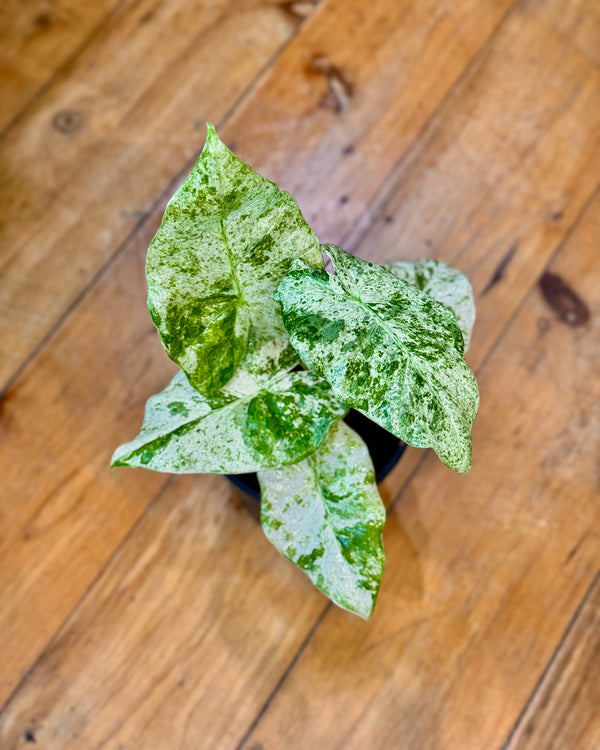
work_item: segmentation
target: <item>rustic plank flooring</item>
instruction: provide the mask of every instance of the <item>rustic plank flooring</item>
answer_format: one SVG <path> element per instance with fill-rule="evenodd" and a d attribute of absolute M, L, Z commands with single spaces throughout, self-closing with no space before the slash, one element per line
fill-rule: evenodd
<path fill-rule="evenodd" d="M 107 750 L 600 750 L 600 4 L 595 0 L 168 0 L 7 0 L 0 16 L 0 749 Z M 146 398 L 164 386 L 173 372 L 145 310 L 144 255 L 166 203 L 203 146 L 206 121 L 212 121 L 235 152 L 294 194 L 319 236 L 373 260 L 438 257 L 468 273 L 476 293 L 478 316 L 468 360 L 480 378 L 481 408 L 474 431 L 473 471 L 455 476 L 430 453 L 409 449 L 381 490 L 390 513 L 384 536 L 388 563 L 376 612 L 369 624 L 335 608 L 272 548 L 221 476 L 176 477 L 107 467 L 114 447 L 138 430 Z M 541 278 L 562 279 L 562 293 L 542 294 Z M 590 315 L 573 306 L 574 293 Z"/>

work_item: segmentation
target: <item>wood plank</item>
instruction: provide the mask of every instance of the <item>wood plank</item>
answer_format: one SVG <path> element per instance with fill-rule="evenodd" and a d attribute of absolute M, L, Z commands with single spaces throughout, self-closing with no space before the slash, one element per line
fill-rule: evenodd
<path fill-rule="evenodd" d="M 18 621 L 19 640 L 11 639 L 7 649 L 12 675 L 19 676 L 17 661 L 25 662 L 20 651 L 27 644 L 30 648 L 29 655 L 38 653 L 56 625 L 82 590 L 84 575 L 79 573 L 80 565 L 86 565 L 88 578 L 100 567 L 98 560 L 122 537 L 112 528 L 107 529 L 107 519 L 118 510 L 123 526 L 132 524 L 138 516 L 135 505 L 146 501 L 159 487 L 160 477 L 142 472 L 121 471 L 115 478 L 101 474 L 102 492 L 94 472 L 102 472 L 113 444 L 137 428 L 144 398 L 167 379 L 165 364 L 158 354 L 158 345 L 142 310 L 143 281 L 141 275 L 143 251 L 149 236 L 136 241 L 137 258 L 128 253 L 123 254 L 102 278 L 98 286 L 53 340 L 34 368 L 26 372 L 16 385 L 6 406 L 12 431 L 11 458 L 15 461 L 14 476 L 20 478 L 33 464 L 41 445 L 48 445 L 47 472 L 56 465 L 56 474 L 36 475 L 38 497 L 43 496 L 67 476 L 74 463 L 69 441 L 77 437 L 78 465 L 84 466 L 91 460 L 90 483 L 71 517 L 58 511 L 70 505 L 76 493 L 66 489 L 47 505 L 59 522 L 52 527 L 48 524 L 31 540 L 27 552 L 21 551 L 23 533 L 35 508 L 33 487 L 26 495 L 23 507 L 14 509 L 9 523 L 5 526 L 12 534 L 5 556 L 0 559 L 0 571 L 6 571 L 6 580 L 12 579 L 25 561 L 32 560 L 31 568 L 19 581 L 19 592 L 23 604 L 7 613 L 6 622 Z M 63 729 L 70 712 L 81 736 L 96 737 L 110 747 L 144 733 L 148 745 L 159 747 L 167 744 L 175 727 L 186 733 L 179 746 L 203 747 L 200 729 L 208 747 L 226 724 L 229 738 L 240 737 L 274 685 L 276 676 L 282 675 L 323 609 L 324 600 L 308 586 L 302 575 L 277 557 L 266 563 L 267 547 L 261 547 L 259 560 L 264 561 L 267 586 L 272 583 L 271 576 L 291 575 L 282 587 L 290 596 L 294 618 L 285 622 L 291 631 L 285 648 L 263 657 L 264 651 L 257 652 L 260 668 L 268 671 L 267 679 L 254 689 L 251 675 L 256 675 L 256 665 L 248 651 L 235 665 L 237 682 L 224 666 L 238 647 L 244 649 L 247 627 L 259 633 L 267 648 L 280 643 L 281 631 L 274 631 L 280 621 L 275 613 L 263 619 L 261 615 L 271 597 L 277 614 L 277 595 L 266 593 L 255 575 L 243 576 L 229 582 L 228 573 L 239 561 L 234 548 L 224 555 L 220 566 L 202 557 L 202 572 L 211 571 L 211 578 L 207 585 L 213 596 L 203 599 L 206 609 L 200 606 L 188 615 L 206 624 L 212 618 L 214 601 L 227 596 L 226 610 L 230 617 L 235 608 L 234 600 L 238 597 L 248 601 L 234 635 L 219 646 L 216 640 L 187 650 L 185 630 L 179 635 L 176 625 L 168 617 L 162 600 L 153 599 L 164 571 L 160 553 L 156 565 L 148 565 L 149 585 L 137 609 L 124 609 L 128 601 L 124 595 L 113 602 L 110 592 L 100 601 L 96 601 L 96 588 L 92 590 L 83 609 L 75 615 L 7 707 L 3 724 L 5 735 L 16 741 L 31 716 L 37 719 L 45 746 L 66 748 Z M 432 578 L 425 576 L 423 556 L 437 550 L 436 545 L 429 547 L 425 532 L 431 527 L 460 575 L 472 575 L 472 593 L 476 600 L 480 588 L 485 593 L 487 580 L 493 580 L 496 568 L 503 561 L 512 538 L 505 531 L 506 518 L 494 515 L 495 505 L 488 502 L 489 497 L 460 500 L 455 514 L 455 496 L 461 497 L 463 479 L 444 471 L 440 484 L 422 494 L 435 502 L 427 508 L 427 526 L 423 526 L 414 493 L 412 501 L 404 499 L 391 519 L 386 536 L 389 562 L 384 591 L 376 617 L 385 617 L 384 627 L 376 621 L 363 629 L 351 617 L 342 629 L 350 628 L 352 638 L 360 639 L 370 632 L 374 640 L 380 637 L 409 638 L 417 624 L 418 616 L 429 617 L 423 591 Z M 498 409 L 484 421 L 476 453 L 480 465 L 477 482 L 490 483 L 488 473 L 506 475 L 506 468 L 515 455 L 502 452 L 506 436 L 497 437 L 498 422 L 506 423 L 505 413 L 499 408 L 511 406 L 507 395 L 514 395 L 507 387 L 517 377 L 509 371 L 500 388 L 493 382 L 488 387 L 494 398 L 484 397 L 484 406 L 498 400 Z M 425 659 L 429 645 L 436 646 L 438 657 L 448 635 L 455 635 L 464 644 L 477 646 L 477 619 L 466 621 L 470 604 L 459 600 L 462 588 L 448 581 L 446 570 L 447 558 L 442 556 L 428 563 L 427 574 L 433 576 L 433 599 L 448 584 L 457 598 L 450 603 L 445 622 L 432 636 L 433 643 L 424 643 L 418 650 L 418 657 Z M 517 563 L 521 565 L 523 549 L 533 559 L 536 549 L 526 545 L 540 544 L 542 527 L 537 525 L 540 500 L 527 482 L 531 467 L 519 446 L 517 470 L 505 494 L 518 493 L 521 486 L 531 492 L 520 515 L 515 513 L 518 534 L 514 542 Z M 563 598 L 555 597 L 559 608 L 565 613 L 589 577 L 591 548 L 584 546 L 573 556 L 570 571 L 574 577 Z M 578 509 L 566 524 L 559 523 L 558 548 L 569 543 L 570 537 L 588 522 L 585 490 L 588 477 L 584 470 L 581 481 L 583 501 L 576 494 L 572 504 Z M 175 689 L 167 677 L 176 666 L 162 646 L 165 642 L 178 649 L 177 664 L 190 662 L 190 691 Z M 521 37 L 514 37 L 514 24 L 519 25 L 524 19 L 516 14 L 512 28 L 500 35 L 494 44 L 516 44 L 507 60 L 518 60 L 521 46 L 527 48 L 529 28 L 527 24 Z M 376 654 L 381 673 L 371 674 L 372 665 L 367 656 L 361 657 L 367 683 L 375 685 L 382 674 L 388 675 L 396 662 L 380 649 Z M 199 490 L 193 490 L 196 501 L 211 504 L 224 496 L 217 491 L 219 480 L 197 479 Z M 123 564 L 120 557 L 106 571 L 102 578 L 107 592 L 113 591 L 130 565 L 130 556 Z M 149 524 L 154 516 L 154 509 L 135 532 L 137 556 L 149 544 L 158 527 Z M 496 605 L 494 597 L 510 595 L 502 589 L 505 579 L 498 579 L 485 601 L 472 604 L 476 614 L 486 615 L 485 604 Z M 129 685 L 132 692 L 122 691 L 123 673 L 118 666 L 120 655 L 131 650 L 132 662 L 126 662 L 136 675 Z M 555 230 L 544 245 L 531 245 L 531 253 L 551 253 L 567 229 L 563 223 L 562 232 Z M 325 695 L 326 705 L 331 705 L 344 718 L 347 706 L 338 704 L 345 696 L 356 697 L 352 690 L 341 691 L 335 684 L 336 697 Z M 582 120 L 577 140 L 577 152 L 589 153 L 590 118 Z M 168 549 L 181 547 L 180 531 L 167 519 L 163 526 Z M 550 618 L 543 644 L 533 658 L 543 665 L 546 646 L 554 636 L 555 621 Z M 540 102 L 534 97 L 520 115 L 525 122 L 535 115 Z M 546 472 L 557 446 L 537 446 L 546 464 Z M 194 559 L 200 552 L 200 545 L 184 553 L 192 556 L 178 565 L 196 570 Z M 317 710 L 308 691 L 297 705 L 299 711 Z M 503 282 L 522 297 L 526 290 L 510 274 Z M 31 439 L 30 421 L 39 413 L 37 445 L 29 446 Z M 570 217 L 571 205 L 580 207 L 584 199 L 576 189 L 572 196 L 570 189 L 567 200 Z M 97 325 L 98 319 L 103 319 L 106 330 L 99 330 L 94 342 L 88 341 L 86 332 Z M 390 700 L 397 698 L 392 687 L 400 682 L 395 674 L 394 681 L 378 685 L 383 693 L 390 693 Z M 548 378 L 548 370 L 542 368 L 540 378 L 530 389 L 541 393 Z M 425 676 L 419 684 L 418 670 L 413 692 L 407 691 L 407 699 L 418 694 L 419 689 L 427 691 Z M 394 496 L 400 483 L 397 473 L 387 484 L 388 498 Z M 54 444 L 52 438 L 53 425 L 63 423 L 61 445 Z M 409 513 L 410 526 L 398 527 L 398 515 L 404 507 Z M 103 614 L 111 599 L 109 610 L 115 621 L 115 629 L 108 630 Z M 543 222 L 545 214 L 538 213 L 538 204 L 531 206 L 530 222 Z M 187 491 L 177 480 L 168 491 L 183 498 Z M 149 642 L 136 637 L 140 628 L 157 633 Z M 497 212 L 501 211 L 505 196 L 501 190 L 497 196 L 490 192 L 490 201 L 497 200 Z M 181 600 L 199 601 L 194 589 L 178 595 Z M 569 183 L 560 169 L 555 178 L 558 189 Z M 81 360 L 94 375 L 82 383 Z M 525 592 L 521 590 L 515 601 L 527 611 Z M 72 656 L 67 633 L 78 632 Z M 223 508 L 226 524 L 233 523 L 231 506 Z M 585 92 L 589 71 L 587 67 L 582 70 L 581 86 Z M 47 576 L 40 586 L 33 573 L 43 570 Z M 507 320 L 511 312 L 498 305 L 497 314 Z M 442 470 L 429 460 L 429 477 Z M 393 625 L 406 628 L 405 635 L 394 636 Z M 158 612 L 148 626 L 144 612 Z M 336 669 L 340 653 L 333 648 L 332 661 Z M 589 444 L 580 458 L 587 468 Z M 577 347 L 589 348 L 588 337 L 578 342 Z M 209 686 L 203 675 L 208 672 L 216 682 Z M 547 409 L 547 402 L 535 403 L 535 410 Z M 67 524 L 75 524 L 78 533 L 70 535 Z M 575 361 L 576 350 L 568 353 L 566 361 Z M 506 359 L 509 365 L 516 356 L 510 349 Z M 328 651 L 337 640 L 336 635 L 327 641 Z M 141 665 L 150 661 L 153 667 L 146 673 Z M 445 523 L 449 526 L 450 541 L 445 541 Z M 55 590 L 47 591 L 49 579 L 55 582 Z M 516 87 L 519 80 L 518 70 L 512 69 Z M 467 216 L 471 208 L 466 202 L 461 208 Z M 262 738 L 267 748 L 271 743 L 267 733 Z M 536 591 L 536 580 L 528 580 L 529 587 Z M 38 621 L 31 622 L 31 611 L 38 613 Z M 81 611 L 85 611 L 85 622 L 78 624 Z M 501 628 L 496 637 L 504 648 Z M 406 497 L 410 498 L 417 484 L 413 483 Z M 128 629 L 134 630 L 133 641 L 127 638 Z M 481 532 L 478 527 L 480 511 L 483 519 Z M 455 526 L 463 535 L 454 539 Z M 555 335 L 561 329 L 551 326 L 549 330 Z M 47 627 L 40 635 L 40 619 Z M 168 510 L 160 512 L 160 519 L 167 518 Z M 122 330 L 122 320 L 127 320 L 127 332 Z M 336 623 L 345 616 L 335 612 Z M 130 555 L 127 543 L 121 554 Z M 226 678 L 221 682 L 218 678 L 222 669 Z M 451 652 L 447 657 L 451 662 L 457 652 Z M 551 149 L 551 142 L 544 142 L 544 149 Z M 67 741 L 77 748 L 75 737 Z M 563 411 L 556 413 L 557 421 L 563 417 Z M 413 665 L 408 667 L 411 674 L 418 669 Z M 488 496 L 494 489 L 485 484 Z M 581 111 L 575 108 L 573 117 L 581 115 Z M 330 714 L 321 721 L 334 721 Z M 488 338 L 488 346 L 493 347 L 494 339 Z M 162 508 L 162 497 L 154 508 Z M 534 276 L 529 278 L 529 287 L 536 280 Z M 110 658 L 111 652 L 118 654 L 114 661 Z M 497 399 L 497 390 L 506 394 Z M 93 623 L 97 620 L 99 624 L 96 632 Z M 455 106 L 460 107 L 463 94 Z M 563 409 L 571 408 L 567 400 Z M 353 704 L 349 716 L 357 709 Z M 32 706 L 39 706 L 40 710 L 32 711 Z M 565 52 L 568 64 L 569 53 L 566 47 Z M 94 692 L 100 690 L 97 702 Z M 530 348 L 531 355 L 540 353 Z M 389 708 L 387 718 L 394 713 Z M 565 501 L 572 499 L 567 492 Z M 62 536 L 68 541 L 61 545 Z M 346 648 L 347 655 L 355 652 Z M 109 726 L 111 735 L 104 733 Z M 354 180 L 361 182 L 358 173 Z M 558 476 L 558 484 L 565 478 Z M 480 451 L 486 446 L 487 454 Z M 493 531 L 492 544 L 488 543 Z M 582 292 L 589 294 L 587 286 Z M 73 572 L 73 559 L 77 563 Z M 139 612 L 140 622 L 135 623 Z M 12 564 L 14 558 L 20 565 Z M 6 632 L 6 624 L 0 630 Z"/>
<path fill-rule="evenodd" d="M 166 476 L 147 472 L 117 477 L 108 470 L 111 450 L 135 426 L 147 394 L 162 388 L 171 373 L 145 308 L 146 287 L 143 269 L 147 235 L 127 257 L 127 262 L 115 265 L 109 285 L 100 283 L 59 339 L 41 355 L 37 364 L 1 402 L 0 458 L 4 496 L 18 499 L 0 507 L 0 589 L 3 595 L 0 610 L 0 706 L 20 679 L 164 483 Z M 131 406 L 136 414 L 131 425 Z"/>
<path fill-rule="evenodd" d="M 502 746 L 565 630 L 571 616 L 600 567 L 600 525 L 598 459 L 600 427 L 600 349 L 600 266 L 596 260 L 600 231 L 600 199 L 597 194 L 580 225 L 551 266 L 589 304 L 591 320 L 577 329 L 558 321 L 535 287 L 479 375 L 482 404 L 475 431 L 474 471 L 465 477 L 450 474 L 430 455 L 394 508 L 385 530 L 387 570 L 375 616 L 368 625 L 332 608 L 242 747 L 247 748 L 383 748 L 467 750 Z M 591 703 L 580 702 L 579 728 L 598 725 Z"/>
<path fill-rule="evenodd" d="M 280 566 L 278 553 L 267 543 L 260 527 L 243 508 L 234 508 L 229 500 L 231 492 L 225 478 L 211 476 L 178 478 L 158 500 L 98 582 L 94 590 L 48 650 L 27 694 L 11 703 L 0 719 L 0 747 L 13 748 L 29 729 L 42 748 L 170 748 L 233 748 L 277 679 L 290 652 L 297 650 L 304 635 L 296 620 L 307 626 L 323 603 L 308 581 L 297 581 L 292 566 Z"/>
<path fill-rule="evenodd" d="M 0 79 L 2 83 L 2 97 L 0 109 L 0 133 L 11 122 L 81 47 L 117 6 L 120 0 L 35 0 L 25 3 L 14 0 L 4 0 L 0 17 Z"/>
<path fill-rule="evenodd" d="M 132 745 L 146 747 L 236 747 L 241 728 L 248 725 L 325 602 L 301 575 L 277 556 L 248 516 L 228 504 L 229 489 L 220 477 L 177 478 L 154 505 L 7 708 L 0 723 L 0 738 L 10 747 L 29 731 L 44 748 L 109 748 Z M 440 603 L 431 600 L 448 580 L 444 550 L 454 549 L 453 569 L 461 575 L 461 585 L 453 585 L 455 598 L 461 595 L 463 579 L 474 575 L 485 592 L 489 570 L 495 597 L 509 597 L 525 618 L 534 612 L 542 619 L 554 606 L 567 616 L 570 597 L 554 599 L 548 591 L 545 612 L 537 611 L 524 592 L 503 592 L 493 573 L 497 562 L 511 568 L 501 544 L 486 545 L 486 539 L 446 539 L 438 545 L 427 535 L 436 514 L 456 530 L 476 516 L 488 498 L 455 504 L 455 487 L 446 492 L 404 496 L 400 505 L 413 519 L 412 528 L 399 526 L 396 512 L 386 533 L 389 564 L 385 595 L 370 626 L 342 613 L 322 646 L 333 653 L 310 675 L 312 695 L 302 695 L 296 709 L 286 706 L 293 722 L 310 707 L 331 724 L 336 719 L 322 709 L 333 704 L 340 718 L 345 715 L 337 703 L 348 695 L 351 677 L 360 675 L 354 697 L 372 682 L 374 670 L 380 669 L 388 679 L 380 691 L 384 696 L 398 685 L 412 697 L 428 693 L 427 677 L 417 675 L 432 643 L 438 656 L 448 648 L 447 635 L 477 643 L 477 619 L 468 622 L 470 602 L 431 617 L 442 631 L 419 643 L 418 664 L 399 678 L 390 676 L 390 667 L 407 656 L 388 653 L 397 641 L 406 651 L 423 609 Z M 561 584 L 583 585 L 596 544 L 590 536 L 575 550 L 567 550 Z M 518 513 L 517 553 L 527 537 L 539 544 L 546 534 L 538 510 L 529 505 Z M 319 692 L 317 685 L 333 671 L 344 680 L 344 692 L 337 683 L 331 692 Z M 529 331 L 548 310 L 533 292 Z M 588 521 L 584 504 L 571 502 L 571 515 L 582 529 Z M 500 511 L 488 503 L 488 529 L 497 537 Z M 305 727 L 289 747 L 306 747 L 313 738 Z M 577 350 L 585 350 L 597 332 L 597 325 L 577 341 Z M 264 733 L 263 747 L 280 747 L 278 736 Z M 578 498 L 589 477 L 575 465 L 568 468 L 582 477 Z M 419 512 L 418 502 L 435 499 L 427 515 Z M 597 292 L 597 277 L 592 276 L 582 293 Z M 589 268 L 576 267 L 568 260 L 569 271 L 586 276 Z M 501 355 L 512 367 L 515 351 L 513 346 Z M 541 452 L 552 460 L 553 447 L 541 442 Z M 538 632 L 528 619 L 528 637 L 535 640 Z M 429 554 L 435 559 L 425 572 L 422 557 Z M 319 735 L 317 747 L 337 746 Z M 519 674 L 519 654 L 512 656 L 512 669 Z M 540 595 L 539 583 L 530 575 L 529 586 Z M 546 332 L 561 337 L 561 323 Z M 587 242 L 584 253 L 597 273 Z M 397 746 L 397 738 L 390 737 L 382 747 Z M 489 450 L 498 456 L 497 434 Z M 473 618 L 481 617 L 481 607 L 474 606 Z M 516 320 L 512 330 L 521 330 L 523 320 Z M 425 575 L 435 563 L 437 576 Z M 594 445 L 589 445 L 585 461 L 594 453 Z M 359 646 L 372 649 L 357 657 Z M 506 460 L 522 449 L 515 445 Z M 441 468 L 444 483 L 452 476 Z M 457 747 L 488 747 L 474 743 Z M 523 628 L 520 617 L 512 627 Z M 594 248 L 598 235 L 590 233 Z M 486 424 L 481 434 L 490 438 Z M 332 646 L 341 638 L 339 652 Z M 579 234 L 572 241 L 581 247 Z M 448 677 L 445 669 L 436 679 Z"/>
<path fill-rule="evenodd" d="M 43 385 L 37 394 L 28 389 L 27 382 L 7 393 L 2 403 L 1 462 L 5 468 L 3 491 L 20 499 L 0 509 L 0 587 L 3 591 L 3 606 L 0 610 L 0 629 L 6 636 L 0 648 L 0 705 L 13 688 L 143 510 L 164 479 L 154 476 L 132 482 L 129 490 L 106 477 L 110 449 L 120 442 L 125 432 L 118 430 L 106 441 L 105 427 L 90 415 L 105 398 L 116 407 L 105 414 L 113 427 L 118 423 L 120 408 L 129 400 L 140 405 L 150 391 L 161 388 L 172 371 L 157 343 L 145 309 L 144 253 L 156 226 L 150 226 L 129 249 L 130 260 L 111 277 L 113 286 L 108 294 L 101 295 L 91 318 L 82 313 L 71 330 L 71 347 L 58 347 L 36 362 L 36 377 L 42 376 Z M 179 35 L 186 44 L 194 43 L 188 66 L 214 54 L 213 67 L 202 66 L 192 84 L 216 116 L 221 116 L 266 61 L 299 22 L 272 5 L 259 2 L 239 13 L 226 13 L 215 3 L 202 15 L 194 5 L 178 15 L 176 2 L 157 8 L 157 17 L 143 20 L 165 65 L 174 52 L 166 37 L 175 37 L 179 24 L 188 26 L 188 35 Z M 88 52 L 115 56 L 115 65 L 122 61 L 117 49 L 151 9 L 146 2 L 136 13 L 119 16 Z M 65 79 L 64 90 L 70 97 L 77 90 L 77 70 Z M 253 48 L 235 65 L 230 62 L 246 44 Z M 135 379 L 150 388 L 142 395 L 135 395 Z M 137 310 L 124 312 L 121 303 L 129 305 L 127 298 L 135 299 Z M 126 384 L 118 374 L 128 368 L 134 380 Z M 96 234 L 104 232 L 101 222 L 87 228 Z M 141 360 L 136 364 L 126 361 L 135 350 Z M 26 403 L 37 404 L 29 422 Z M 217 78 L 222 78 L 223 86 L 211 95 Z M 187 12 L 195 12 L 196 20 L 187 18 Z M 35 297 L 35 281 L 28 291 Z M 126 138 L 118 147 L 127 150 Z M 194 138 L 202 139 L 204 135 L 194 131 Z M 146 351 L 147 337 L 154 341 Z M 152 364 L 157 356 L 159 364 L 153 369 Z M 41 619 L 30 617 L 36 611 Z M 178 94 L 190 93 L 185 87 Z"/>
<path fill-rule="evenodd" d="M 277 182 L 297 198 L 306 217 L 323 242 L 340 242 L 380 189 L 391 171 L 403 159 L 423 128 L 456 83 L 491 40 L 514 3 L 510 1 L 485 4 L 467 0 L 452 3 L 373 0 L 335 0 L 324 5 L 318 16 L 303 28 L 294 44 L 284 51 L 278 65 L 244 106 L 236 110 L 224 131 L 240 156 L 251 158 L 256 169 Z M 330 77 L 338 80 L 335 90 L 346 87 L 348 93 L 339 97 L 338 105 L 332 101 Z M 327 76 L 328 64 L 337 72 Z"/>
<path fill-rule="evenodd" d="M 600 22 L 600 7 L 597 3 L 587 6 L 584 14 L 576 3 L 565 6 L 558 0 L 550 0 L 549 5 L 553 7 L 553 25 L 561 33 L 568 37 L 570 41 L 580 49 L 595 65 L 600 65 L 600 48 L 596 31 Z"/>
<path fill-rule="evenodd" d="M 105 473 L 112 448 L 137 429 L 144 400 L 166 383 L 172 370 L 165 362 L 144 308 L 143 255 L 164 208 L 167 195 L 125 251 L 108 270 L 91 297 L 50 342 L 45 350 L 8 392 L 3 402 L 0 465 L 7 493 L 18 493 L 20 501 L 2 509 L 0 562 L 0 582 L 8 592 L 0 616 L 0 631 L 8 635 L 2 642 L 3 681 L 0 685 L 0 702 L 6 698 L 109 557 L 161 485 L 156 475 L 116 482 Z M 272 127 L 268 102 L 260 97 L 271 96 L 271 76 L 236 117 L 237 127 L 244 133 L 244 112 L 256 124 L 262 111 L 265 127 Z M 424 22 L 419 12 L 400 19 L 406 38 Z M 79 222 L 88 234 L 101 234 L 97 213 Z M 482 34 L 490 29 L 488 11 L 481 16 Z M 289 74 L 286 60 L 272 78 Z M 320 36 L 320 26 L 309 23 L 304 28 Z M 339 7 L 338 20 L 344 18 L 344 8 L 354 12 L 352 5 Z M 281 152 L 273 150 L 274 162 L 282 161 Z M 336 20 L 328 16 L 328 29 L 334 29 Z M 328 164 L 323 164 L 323 179 L 329 177 Z M 31 439 L 31 423 L 36 425 L 36 439 Z M 344 37 L 356 49 L 354 35 Z M 289 47 L 306 44 L 304 36 Z M 365 56 L 371 50 L 366 36 Z M 380 85 L 379 92 L 388 96 L 387 90 Z M 446 32 L 437 41 L 447 42 Z M 398 95 L 410 107 L 401 90 Z M 74 249 L 66 238 L 68 252 Z M 236 133 L 232 123 L 228 135 Z M 40 452 L 46 457 L 40 466 Z M 428 60 L 432 53 L 426 44 Z"/>
<path fill-rule="evenodd" d="M 159 195 L 203 146 L 205 118 L 219 122 L 278 50 L 291 37 L 302 20 L 269 0 L 243 4 L 230 0 L 158 3 L 154 0 L 140 0 L 117 11 L 67 71 L 34 104 L 20 123 L 0 142 L 3 178 L 0 188 L 0 242 L 4 248 L 0 270 L 2 293 L 0 300 L 0 383 L 4 384 L 115 251 L 146 216 Z"/>
<path fill-rule="evenodd" d="M 600 22 L 595 3 L 527 3 L 510 16 L 499 37 L 474 75 L 464 78 L 457 93 L 436 114 L 425 133 L 345 238 L 345 245 L 361 257 L 390 260 L 438 257 L 468 273 L 477 297 L 477 320 L 468 360 L 477 366 L 488 349 L 488 338 L 497 338 L 530 284 L 541 272 L 559 238 L 574 221 L 597 182 L 600 171 L 600 80 L 597 67 L 572 39 L 555 28 L 562 18 L 573 14 L 586 19 L 586 29 L 600 38 Z"/>
<path fill-rule="evenodd" d="M 15 133 L 0 145 L 0 156 L 6 164 L 5 192 L 0 192 L 0 242 L 8 248 L 0 273 L 3 294 L 0 304 L 0 384 L 10 379 L 106 260 L 148 214 L 161 190 L 181 178 L 202 146 L 204 130 L 196 125 L 208 117 L 219 122 L 248 80 L 247 69 L 290 33 L 290 14 L 269 3 L 230 6 L 225 0 L 211 4 L 163 3 L 141 33 L 137 29 L 153 0 L 143 0 L 142 6 L 106 29 L 82 56 L 68 78 L 45 95 Z M 482 4 L 472 0 L 455 1 L 452 12 L 435 0 L 393 3 L 388 0 L 331 0 L 316 9 L 272 71 L 223 132 L 243 156 L 294 193 L 324 239 L 335 239 L 336 228 L 347 227 L 363 208 L 514 0 Z M 330 82 L 314 58 L 326 59 L 340 68 L 352 91 L 342 113 L 331 108 Z M 339 205 L 347 183 L 357 184 L 352 201 Z M 51 121 L 64 112 L 68 124 L 57 131 Z M 238 53 L 240 34 L 245 54 Z"/>
<path fill-rule="evenodd" d="M 575 620 L 526 712 L 504 750 L 587 750 L 600 747 L 600 684 L 598 678 L 600 674 L 600 576 L 597 576 Z"/>

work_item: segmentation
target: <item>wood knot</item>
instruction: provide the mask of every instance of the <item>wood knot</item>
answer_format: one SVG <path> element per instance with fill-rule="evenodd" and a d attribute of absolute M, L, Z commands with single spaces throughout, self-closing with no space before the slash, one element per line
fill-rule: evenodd
<path fill-rule="evenodd" d="M 77 110 L 67 109 L 56 113 L 52 119 L 52 124 L 55 129 L 62 134 L 69 135 L 74 133 L 80 130 L 84 122 L 83 115 Z"/>
<path fill-rule="evenodd" d="M 313 73 L 316 72 L 322 74 L 327 79 L 329 90 L 321 100 L 320 106 L 324 108 L 329 109 L 337 114 L 341 114 L 347 110 L 349 106 L 350 100 L 354 94 L 354 86 L 349 80 L 346 74 L 322 55 L 318 55 L 313 58 L 308 67 L 309 72 Z"/>
<path fill-rule="evenodd" d="M 589 320 L 590 316 L 589 308 L 583 301 L 563 280 L 560 276 L 548 272 L 544 273 L 539 282 L 542 294 L 545 300 L 548 304 L 555 312 L 560 320 L 569 325 L 575 327 L 583 325 Z"/>
<path fill-rule="evenodd" d="M 305 19 L 313 12 L 319 0 L 305 0 L 307 1 L 299 0 L 287 0 L 280 5 L 283 9 L 295 18 L 300 19 Z"/>
<path fill-rule="evenodd" d="M 36 30 L 44 30 L 50 27 L 52 23 L 52 19 L 48 13 L 40 13 L 35 19 L 34 23 Z"/>

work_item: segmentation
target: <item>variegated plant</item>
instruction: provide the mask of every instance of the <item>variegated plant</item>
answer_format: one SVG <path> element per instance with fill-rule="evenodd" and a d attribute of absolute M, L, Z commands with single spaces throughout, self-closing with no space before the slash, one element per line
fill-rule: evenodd
<path fill-rule="evenodd" d="M 474 321 L 473 294 L 466 276 L 436 260 L 377 265 L 360 260 L 332 245 L 321 246 L 292 197 L 251 169 L 222 143 L 210 124 L 205 147 L 191 174 L 172 198 L 147 255 L 148 305 L 165 349 L 181 370 L 163 391 L 149 399 L 140 435 L 116 450 L 111 465 L 139 467 L 174 473 L 257 473 L 262 493 L 261 519 L 266 535 L 282 554 L 304 570 L 316 586 L 340 606 L 367 618 L 373 611 L 383 571 L 384 556 L 381 535 L 386 513 L 376 485 L 372 461 L 362 438 L 342 421 L 349 408 L 358 410 L 411 446 L 432 447 L 445 464 L 462 473 L 471 467 L 471 429 L 478 406 L 477 382 L 463 359 Z M 323 252 L 332 260 L 334 274 L 325 271 Z"/>

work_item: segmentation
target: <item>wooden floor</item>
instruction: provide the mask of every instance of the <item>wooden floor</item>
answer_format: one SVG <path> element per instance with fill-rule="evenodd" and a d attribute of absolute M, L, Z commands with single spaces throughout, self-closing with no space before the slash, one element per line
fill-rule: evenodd
<path fill-rule="evenodd" d="M 596 750 L 600 747 L 600 6 L 596 0 L 124 0 L 6 0 L 0 12 L 0 485 L 0 749 L 35 747 L 62 750 Z M 474 431 L 473 471 L 457 476 L 428 453 L 410 449 L 381 490 L 390 511 L 384 537 L 388 562 L 378 605 L 369 624 L 332 606 L 268 542 L 221 476 L 178 477 L 107 467 L 114 447 L 136 434 L 146 398 L 165 385 L 173 372 L 145 309 L 144 256 L 168 198 L 190 169 L 203 144 L 208 119 L 237 153 L 295 195 L 320 238 L 377 261 L 438 256 L 470 275 L 479 313 L 468 358 L 480 381 L 481 407 Z"/>

